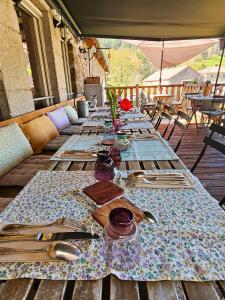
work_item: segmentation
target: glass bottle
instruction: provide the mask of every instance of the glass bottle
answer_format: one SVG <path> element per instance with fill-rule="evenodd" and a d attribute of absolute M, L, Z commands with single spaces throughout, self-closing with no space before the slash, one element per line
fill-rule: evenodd
<path fill-rule="evenodd" d="M 132 268 L 140 261 L 141 245 L 140 236 L 138 232 L 138 228 L 134 221 L 134 217 L 132 212 L 128 209 L 123 207 L 119 207 L 111 210 L 109 217 L 108 222 L 104 230 L 104 252 L 106 263 L 111 269 L 118 270 L 128 270 Z"/>
<path fill-rule="evenodd" d="M 100 150 L 102 151 L 98 151 L 97 155 L 97 159 L 94 166 L 95 174 L 95 178 L 100 181 L 104 181 L 111 180 L 113 179 L 115 175 L 114 170 L 114 165 L 113 161 L 109 156 L 109 152 L 105 150 Z"/>

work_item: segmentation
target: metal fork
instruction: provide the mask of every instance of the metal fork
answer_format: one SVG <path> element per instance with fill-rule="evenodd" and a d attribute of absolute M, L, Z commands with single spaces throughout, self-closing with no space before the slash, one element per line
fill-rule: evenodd
<path fill-rule="evenodd" d="M 2 230 L 2 231 L 13 232 L 18 232 L 19 230 L 36 229 L 40 229 L 57 225 L 65 226 L 69 227 L 73 229 L 80 229 L 85 231 L 87 228 L 79 222 L 74 220 L 70 218 L 60 218 L 55 221 L 55 222 L 48 224 L 33 225 L 23 224 L 9 224 L 3 227 Z"/>

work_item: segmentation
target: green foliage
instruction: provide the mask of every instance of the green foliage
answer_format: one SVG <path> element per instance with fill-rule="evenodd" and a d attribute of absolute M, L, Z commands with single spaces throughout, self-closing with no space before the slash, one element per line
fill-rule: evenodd
<path fill-rule="evenodd" d="M 107 90 L 107 99 L 109 100 L 111 112 L 112 118 L 114 121 L 116 116 L 117 100 L 116 93 L 115 93 L 111 90 Z"/>
<path fill-rule="evenodd" d="M 138 48 L 132 45 L 121 40 L 106 39 L 102 39 L 101 43 L 103 47 L 110 47 L 111 58 L 109 62 L 109 67 L 110 71 L 108 77 L 107 84 L 110 86 L 120 86 L 135 85 L 142 82 L 142 80 L 154 72 L 155 70 L 146 57 Z"/>
<path fill-rule="evenodd" d="M 193 68 L 197 70 L 201 70 L 208 67 L 218 66 L 220 61 L 220 55 L 216 54 L 213 55 L 209 57 L 204 58 L 200 55 L 193 61 L 189 63 L 185 63 L 191 66 Z M 222 65 L 224 65 L 225 67 L 225 60 L 223 60 Z"/>
<path fill-rule="evenodd" d="M 110 86 L 124 86 L 140 84 L 144 79 L 156 71 L 154 67 L 149 61 L 142 51 L 137 47 L 131 44 L 125 42 L 121 40 L 113 39 L 101 39 L 101 43 L 102 47 L 107 47 L 111 48 L 111 58 L 109 62 L 109 68 L 110 72 L 108 76 L 107 84 Z M 211 47 L 189 61 L 182 64 L 183 65 L 187 65 L 199 71 L 205 68 L 219 65 L 220 57 L 219 43 L 217 43 L 212 47 Z M 222 65 L 225 65 L 225 60 L 224 58 Z"/>

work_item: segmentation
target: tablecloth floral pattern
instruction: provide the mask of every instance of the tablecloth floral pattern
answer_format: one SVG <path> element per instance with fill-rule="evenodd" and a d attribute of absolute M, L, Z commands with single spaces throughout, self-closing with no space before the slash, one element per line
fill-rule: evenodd
<path fill-rule="evenodd" d="M 23 263 L 2 263 L 0 267 L 0 279 L 6 279 L 22 277 L 27 278 L 74 280 L 97 279 L 102 278 L 111 273 L 124 280 L 193 280 L 197 281 L 212 280 L 225 280 L 225 213 L 218 205 L 217 201 L 210 196 L 197 179 L 193 177 L 195 189 L 145 189 L 129 188 L 124 195 L 142 209 L 151 211 L 158 219 L 159 223 L 152 225 L 146 222 L 140 224 L 142 233 L 141 238 L 142 247 L 141 262 L 131 270 L 125 272 L 121 271 L 111 270 L 105 264 L 103 253 L 103 245 L 102 228 L 96 222 L 95 229 L 101 236 L 100 240 L 95 240 L 91 251 L 78 260 L 73 262 Z M 0 215 L 1 222 L 50 222 L 62 216 L 82 220 L 88 224 L 93 221 L 90 215 L 92 204 L 91 200 L 85 195 L 83 202 L 71 193 L 75 189 L 84 187 L 95 182 L 93 172 L 82 171 L 76 172 L 40 171 L 20 193 L 16 198 Z"/>

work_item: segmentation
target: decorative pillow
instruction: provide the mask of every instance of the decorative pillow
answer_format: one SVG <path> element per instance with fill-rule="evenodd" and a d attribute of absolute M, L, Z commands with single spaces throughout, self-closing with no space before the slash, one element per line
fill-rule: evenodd
<path fill-rule="evenodd" d="M 22 124 L 21 126 L 30 143 L 35 154 L 37 154 L 41 152 L 44 147 L 49 141 L 58 136 L 59 136 L 59 133 L 56 128 L 52 121 L 46 116 L 41 116 L 25 124 Z"/>
<path fill-rule="evenodd" d="M 62 107 L 59 108 L 51 112 L 47 113 L 47 115 L 51 120 L 54 124 L 55 126 L 59 131 L 70 125 L 70 123 L 64 108 Z"/>
<path fill-rule="evenodd" d="M 71 124 L 73 124 L 78 119 L 78 115 L 77 112 L 72 106 L 68 105 L 64 107 L 65 110 L 68 118 Z"/>
<path fill-rule="evenodd" d="M 7 126 L 3 127 L 0 128 L 0 176 L 4 175 L 5 174 L 14 167 L 22 161 L 33 154 L 33 152 L 28 140 L 17 123 L 14 123 Z"/>

